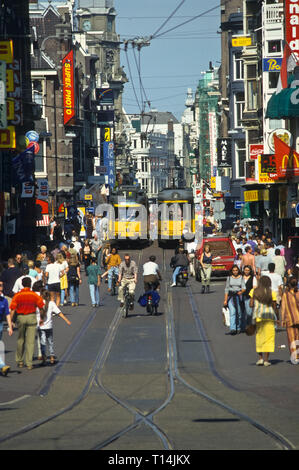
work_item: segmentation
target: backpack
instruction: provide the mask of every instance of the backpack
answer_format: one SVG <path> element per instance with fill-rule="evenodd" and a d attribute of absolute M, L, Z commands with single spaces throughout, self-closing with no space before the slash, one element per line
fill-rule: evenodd
<path fill-rule="evenodd" d="M 77 253 L 74 249 L 70 249 L 70 256 L 68 260 L 68 263 L 71 265 L 77 265 L 79 262 Z"/>

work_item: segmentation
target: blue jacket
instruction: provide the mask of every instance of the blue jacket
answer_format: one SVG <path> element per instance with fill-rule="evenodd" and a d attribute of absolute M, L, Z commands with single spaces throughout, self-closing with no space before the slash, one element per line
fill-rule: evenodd
<path fill-rule="evenodd" d="M 7 299 L 2 295 L 0 297 L 0 322 L 3 322 L 10 313 L 9 311 L 9 307 Z"/>

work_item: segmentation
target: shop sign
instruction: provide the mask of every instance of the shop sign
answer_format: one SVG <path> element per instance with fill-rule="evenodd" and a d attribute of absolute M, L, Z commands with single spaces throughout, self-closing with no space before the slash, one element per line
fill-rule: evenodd
<path fill-rule="evenodd" d="M 274 152 L 275 152 L 274 136 L 278 137 L 281 141 L 285 142 L 287 145 L 291 146 L 292 144 L 292 136 L 291 132 L 285 129 L 276 129 L 269 134 L 268 141 L 269 148 Z"/>
<path fill-rule="evenodd" d="M 111 128 L 108 127 L 104 129 L 104 139 L 106 142 L 110 142 L 111 140 Z"/>
<path fill-rule="evenodd" d="M 256 166 L 257 166 L 255 161 L 248 161 L 250 162 L 245 162 L 245 175 L 246 183 L 257 183 L 258 181 L 258 177 L 256 174 Z"/>
<path fill-rule="evenodd" d="M 252 40 L 250 36 L 241 36 L 233 38 L 232 39 L 232 47 L 242 47 L 251 46 L 252 44 Z"/>
<path fill-rule="evenodd" d="M 258 159 L 258 180 L 259 184 L 273 184 L 277 182 L 277 181 L 272 177 L 277 178 L 277 173 L 266 172 L 265 169 L 267 169 L 266 163 L 265 162 L 265 158 L 262 163 L 262 157 L 265 157 L 263 156 L 259 156 Z M 263 162 L 263 167 L 262 165 Z"/>
<path fill-rule="evenodd" d="M 107 183 L 108 183 L 110 187 L 114 187 L 115 181 L 115 174 L 114 153 L 114 143 L 112 142 L 103 142 L 103 148 L 104 166 L 106 166 L 107 170 Z"/>
<path fill-rule="evenodd" d="M 38 142 L 39 140 L 39 135 L 36 131 L 32 130 L 30 131 L 28 131 L 25 135 L 29 140 L 29 142 Z"/>
<path fill-rule="evenodd" d="M 113 89 L 109 88 L 97 88 L 96 91 L 96 101 L 98 106 L 103 105 L 113 105 L 114 103 L 114 94 Z"/>
<path fill-rule="evenodd" d="M 216 177 L 211 177 L 211 181 L 210 185 L 211 189 L 216 189 Z"/>
<path fill-rule="evenodd" d="M 15 126 L 9 126 L 5 129 L 0 129 L 0 149 L 15 149 L 16 147 L 16 133 Z"/>
<path fill-rule="evenodd" d="M 62 60 L 63 84 L 63 95 L 64 117 L 64 125 L 68 124 L 70 120 L 75 117 L 75 104 L 74 81 L 74 54 L 72 49 Z"/>
<path fill-rule="evenodd" d="M 299 37 L 298 33 L 299 17 L 299 0 L 285 0 L 285 27 L 286 41 L 293 53 L 299 58 Z"/>
<path fill-rule="evenodd" d="M 22 125 L 22 104 L 21 97 L 22 99 L 21 76 L 21 67 L 20 60 L 13 60 L 13 62 L 7 66 L 9 74 L 10 79 L 10 83 L 7 89 L 7 97 L 9 118 L 8 119 L 14 126 Z"/>
<path fill-rule="evenodd" d="M 12 40 L 8 40 L 6 41 L 0 41 L 0 60 L 5 62 L 8 64 L 12 63 L 13 61 L 13 42 Z"/>
<path fill-rule="evenodd" d="M 244 201 L 247 202 L 270 201 L 269 200 L 269 190 L 252 190 L 248 191 L 245 191 L 244 194 Z"/>
<path fill-rule="evenodd" d="M 23 182 L 22 185 L 22 189 L 21 198 L 32 198 L 34 195 L 34 186 L 32 182 Z"/>
<path fill-rule="evenodd" d="M 36 180 L 37 186 L 37 192 L 36 197 L 42 200 L 46 200 L 48 199 L 49 191 L 48 180 L 46 179 L 38 179 Z"/>
<path fill-rule="evenodd" d="M 277 172 L 279 178 L 291 178 L 299 175 L 299 154 L 292 149 L 278 138 L 275 135 L 275 156 Z"/>
<path fill-rule="evenodd" d="M 258 156 L 263 154 L 264 152 L 264 145 L 262 144 L 252 144 L 250 145 L 249 146 L 250 160 L 257 160 Z"/>
<path fill-rule="evenodd" d="M 218 168 L 227 168 L 232 166 L 232 151 L 231 138 L 218 138 L 217 141 L 217 158 Z"/>
<path fill-rule="evenodd" d="M 266 72 L 278 72 L 281 70 L 282 60 L 284 59 L 280 58 L 264 58 L 263 61 L 263 71 Z"/>

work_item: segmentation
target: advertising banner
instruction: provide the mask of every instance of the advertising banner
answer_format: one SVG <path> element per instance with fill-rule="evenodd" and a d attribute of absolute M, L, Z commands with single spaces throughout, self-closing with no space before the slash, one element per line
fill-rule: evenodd
<path fill-rule="evenodd" d="M 299 57 L 299 32 L 298 28 L 299 22 L 299 0 L 285 0 L 285 27 L 286 41 L 290 47 L 291 51 L 295 54 L 295 56 Z"/>
<path fill-rule="evenodd" d="M 218 138 L 217 141 L 217 158 L 218 168 L 227 168 L 232 166 L 232 149 L 231 138 Z"/>
<path fill-rule="evenodd" d="M 103 142 L 103 147 L 104 165 L 107 169 L 108 183 L 111 188 L 113 188 L 115 184 L 115 174 L 114 153 L 114 143 L 112 142 Z"/>
<path fill-rule="evenodd" d="M 33 175 L 35 167 L 34 158 L 34 154 L 31 148 L 29 148 L 12 159 L 12 164 L 14 171 L 14 175 L 17 181 L 21 183 L 28 182 L 33 180 Z"/>
<path fill-rule="evenodd" d="M 274 136 L 275 148 L 275 155 L 277 174 L 279 178 L 291 178 L 299 175 L 299 154 L 292 149 L 285 143 L 276 136 Z"/>
<path fill-rule="evenodd" d="M 273 174 L 266 172 L 265 171 L 266 165 L 264 159 L 262 163 L 262 157 L 265 157 L 263 156 L 258 156 L 258 180 L 259 184 L 273 184 L 277 182 L 277 181 L 270 176 Z M 273 176 L 276 177 L 278 177 L 277 176 L 276 172 Z M 263 162 L 263 167 L 262 165 Z"/>
<path fill-rule="evenodd" d="M 257 160 L 258 156 L 264 154 L 264 145 L 262 144 L 250 144 L 249 146 L 250 160 Z"/>
<path fill-rule="evenodd" d="M 97 104 L 98 106 L 103 105 L 113 105 L 114 103 L 114 93 L 112 89 L 110 88 L 97 88 L 96 91 L 96 98 Z"/>
<path fill-rule="evenodd" d="M 62 60 L 63 84 L 63 95 L 64 117 L 64 125 L 70 122 L 69 121 L 75 117 L 75 104 L 74 81 L 74 54 L 72 49 Z"/>

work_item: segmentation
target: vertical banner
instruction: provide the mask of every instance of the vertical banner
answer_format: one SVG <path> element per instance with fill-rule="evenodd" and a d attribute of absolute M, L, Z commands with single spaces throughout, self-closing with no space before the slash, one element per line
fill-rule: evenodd
<path fill-rule="evenodd" d="M 74 54 L 72 49 L 63 59 L 62 63 L 63 81 L 63 95 L 64 117 L 64 125 L 68 124 L 70 120 L 75 117 L 75 104 L 74 81 Z"/>
<path fill-rule="evenodd" d="M 6 64 L 4 61 L 0 61 L 0 129 L 5 129 L 7 126 L 7 110 L 6 91 Z"/>
<path fill-rule="evenodd" d="M 285 27 L 286 41 L 292 51 L 297 58 L 299 57 L 299 31 L 298 27 L 299 21 L 299 0 L 285 0 Z"/>
<path fill-rule="evenodd" d="M 103 149 L 104 165 L 107 169 L 108 181 L 110 188 L 113 188 L 115 184 L 115 173 L 114 152 L 114 143 L 105 141 L 104 143 L 103 141 Z"/>
<path fill-rule="evenodd" d="M 228 168 L 232 167 L 232 149 L 231 138 L 218 138 L 217 141 L 217 156 L 218 168 Z"/>

